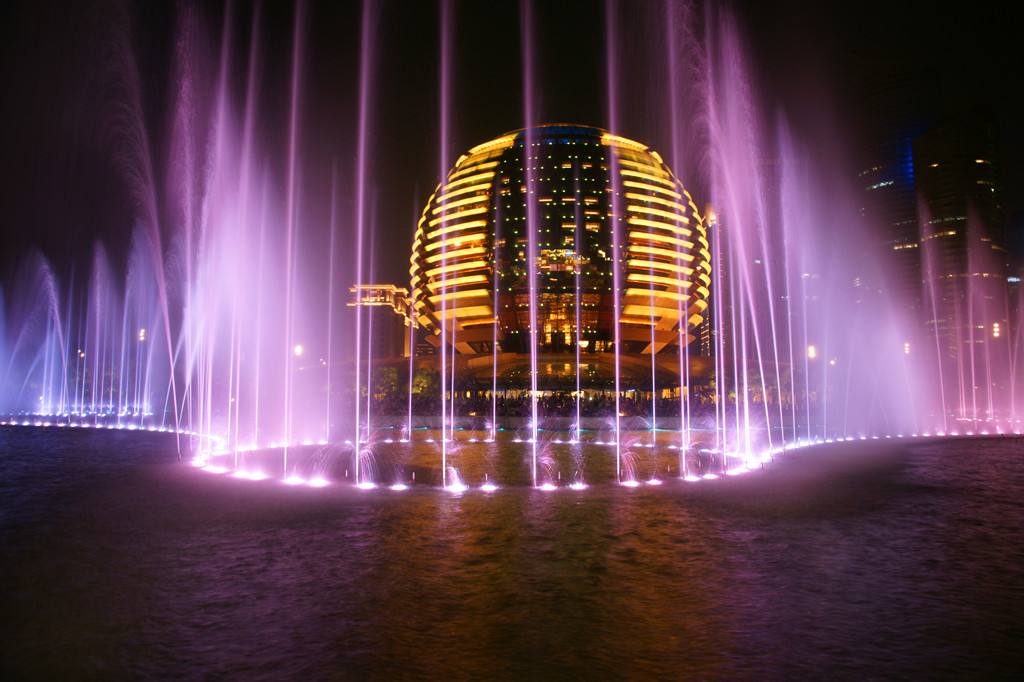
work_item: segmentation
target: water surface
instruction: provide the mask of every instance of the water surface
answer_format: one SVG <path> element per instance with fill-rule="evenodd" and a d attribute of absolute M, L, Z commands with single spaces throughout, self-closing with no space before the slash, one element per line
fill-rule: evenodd
<path fill-rule="evenodd" d="M 169 437 L 149 434 L 0 428 L 0 582 L 5 612 L 0 639 L 0 671 L 22 677 L 368 677 L 527 678 L 584 676 L 612 679 L 693 676 L 719 678 L 1012 676 L 1023 668 L 1019 640 L 1024 622 L 1024 451 L 1019 440 L 847 444 L 794 453 L 764 472 L 726 480 L 629 490 L 607 485 L 550 494 L 523 488 L 455 496 L 422 487 L 401 493 L 333 487 L 317 490 L 243 481 L 201 473 L 177 461 Z"/>

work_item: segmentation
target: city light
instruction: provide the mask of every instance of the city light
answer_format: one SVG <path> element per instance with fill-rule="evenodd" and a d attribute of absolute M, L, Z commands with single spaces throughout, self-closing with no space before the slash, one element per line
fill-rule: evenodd
<path fill-rule="evenodd" d="M 138 337 L 137 337 L 139 342 L 146 342 L 147 332 L 146 328 L 140 328 L 138 332 Z"/>
<path fill-rule="evenodd" d="M 294 356 L 298 357 L 302 356 L 304 352 L 304 348 L 302 344 L 296 344 L 293 348 L 293 352 Z"/>
<path fill-rule="evenodd" d="M 817 348 L 812 344 L 807 346 L 807 359 L 816 359 L 817 355 Z"/>

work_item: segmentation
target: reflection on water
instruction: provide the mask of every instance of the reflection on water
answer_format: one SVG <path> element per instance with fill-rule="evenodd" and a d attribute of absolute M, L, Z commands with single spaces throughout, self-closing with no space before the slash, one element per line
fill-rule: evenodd
<path fill-rule="evenodd" d="M 289 446 L 285 473 L 283 448 L 227 451 L 195 458 L 193 463 L 215 473 L 230 473 L 237 478 L 261 480 L 275 478 L 301 484 L 315 480 L 355 484 L 355 468 L 351 442 Z M 678 431 L 623 431 L 621 441 L 622 480 L 653 481 L 686 475 L 697 476 L 713 472 L 720 474 L 731 467 L 760 466 L 753 455 L 747 463 L 742 456 L 731 452 L 724 460 L 722 453 L 703 447 L 714 434 L 700 433 L 701 446 L 687 450 L 684 462 Z M 459 480 L 459 487 L 479 488 L 488 483 L 498 487 L 532 485 L 532 444 L 514 432 L 499 432 L 492 441 L 486 431 L 459 431 L 446 445 L 449 481 Z M 572 440 L 572 432 L 545 431 L 537 450 L 537 485 L 547 489 L 617 481 L 614 432 L 586 431 L 582 441 Z M 412 441 L 380 436 L 360 449 L 360 481 L 366 489 L 396 485 L 442 485 L 440 430 L 417 430 Z"/>
<path fill-rule="evenodd" d="M 157 435 L 0 430 L 0 570 L 4 607 L 1 668 L 17 675 L 321 677 L 328 676 L 518 678 L 559 677 L 786 677 L 826 671 L 832 676 L 1010 675 L 1023 663 L 1014 635 L 1021 630 L 1024 466 L 1019 441 L 998 440 L 903 446 L 857 443 L 794 454 L 758 475 L 691 485 L 667 478 L 664 486 L 633 489 L 598 485 L 581 492 L 511 488 L 496 494 L 450 495 L 416 486 L 402 493 L 335 486 L 319 490 L 203 475 L 177 462 L 168 443 Z"/>

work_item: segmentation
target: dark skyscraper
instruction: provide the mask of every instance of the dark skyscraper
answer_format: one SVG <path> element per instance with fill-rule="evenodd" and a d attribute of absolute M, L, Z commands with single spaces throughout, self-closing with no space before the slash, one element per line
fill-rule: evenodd
<path fill-rule="evenodd" d="M 1007 287 L 1013 259 L 1002 202 L 996 119 L 982 98 L 949 97 L 949 93 L 960 88 L 959 81 L 933 64 L 879 60 L 864 64 L 863 121 L 865 140 L 857 181 L 862 194 L 861 213 L 868 226 L 875 231 L 885 285 L 891 301 L 904 308 L 907 327 L 906 353 L 920 346 L 927 356 L 917 356 L 923 362 L 937 362 L 936 387 L 961 414 L 978 411 L 977 395 L 984 395 L 991 411 L 993 388 L 1006 379 L 990 368 L 1008 358 L 1007 332 L 1015 303 Z M 920 335 L 921 346 L 908 341 Z"/>
<path fill-rule="evenodd" d="M 1000 198 L 994 126 L 986 122 L 971 120 L 939 127 L 919 137 L 913 144 L 914 168 L 919 206 L 920 246 L 928 312 L 928 332 L 937 335 L 948 356 L 962 366 L 971 357 L 970 348 L 980 353 L 988 343 L 1004 344 L 1008 319 L 1007 279 L 1011 258 L 1006 247 L 1005 223 Z"/>
<path fill-rule="evenodd" d="M 915 139 L 931 126 L 932 113 L 926 105 L 928 92 L 934 87 L 930 73 L 896 72 L 872 80 L 867 97 L 870 114 L 866 122 L 868 137 L 872 142 L 867 146 L 858 180 L 863 192 L 862 214 L 869 225 L 876 230 L 882 247 L 888 253 L 887 286 L 894 298 L 912 311 L 920 310 L 922 283 L 914 164 L 912 146 Z M 875 74 L 884 74 L 885 65 L 878 65 L 878 70 L 871 70 Z"/>

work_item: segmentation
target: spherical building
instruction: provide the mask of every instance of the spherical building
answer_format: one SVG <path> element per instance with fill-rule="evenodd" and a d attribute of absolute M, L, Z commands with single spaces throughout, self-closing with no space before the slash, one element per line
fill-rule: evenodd
<path fill-rule="evenodd" d="M 558 124 L 512 132 L 475 147 L 463 154 L 430 198 L 417 225 L 412 249 L 410 296 L 414 318 L 433 346 L 440 348 L 443 324 L 445 341 L 460 355 L 492 354 L 495 342 L 501 354 L 529 354 L 531 320 L 536 319 L 538 352 L 550 355 L 570 353 L 610 354 L 618 337 L 621 354 L 647 355 L 677 348 L 694 337 L 688 332 L 701 323 L 708 304 L 711 262 L 704 220 L 691 197 L 658 154 L 642 144 L 593 127 Z M 535 318 L 531 312 L 530 269 L 535 273 Z"/>

